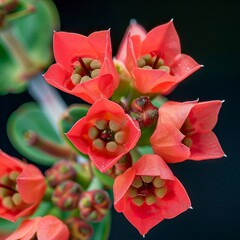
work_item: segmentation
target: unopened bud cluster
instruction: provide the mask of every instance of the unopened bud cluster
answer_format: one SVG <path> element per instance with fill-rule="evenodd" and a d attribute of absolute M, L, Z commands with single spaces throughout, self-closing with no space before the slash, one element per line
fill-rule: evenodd
<path fill-rule="evenodd" d="M 78 206 L 80 211 L 80 215 L 85 221 L 90 222 L 97 222 L 101 221 L 109 210 L 111 206 L 111 203 L 110 198 L 107 192 L 103 190 L 97 189 L 99 190 L 94 190 L 86 192 L 83 193 L 80 198 Z"/>
<path fill-rule="evenodd" d="M 134 99 L 131 104 L 130 109 L 130 113 L 132 117 L 136 119 L 139 123 L 140 127 L 150 127 L 156 123 L 158 118 L 158 108 L 154 106 L 151 102 L 149 97 L 147 96 L 141 96 L 141 97 Z"/>

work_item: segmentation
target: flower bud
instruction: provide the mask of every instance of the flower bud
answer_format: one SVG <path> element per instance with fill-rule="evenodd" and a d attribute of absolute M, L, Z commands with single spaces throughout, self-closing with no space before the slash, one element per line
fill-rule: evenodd
<path fill-rule="evenodd" d="M 153 125 L 157 122 L 158 116 L 158 108 L 154 106 L 151 102 L 149 97 L 147 96 L 141 96 L 141 97 L 134 99 L 131 104 L 130 109 L 130 115 L 139 122 L 140 127 L 149 127 Z"/>
<path fill-rule="evenodd" d="M 61 209 L 65 211 L 72 210 L 76 208 L 77 207 L 79 198 L 82 192 L 82 189 L 80 185 L 70 180 L 66 180 L 66 181 L 61 182 L 55 189 L 53 193 L 52 198 L 53 203 Z"/>
<path fill-rule="evenodd" d="M 82 193 L 79 202 L 78 206 L 80 211 L 80 214 L 83 219 L 88 222 L 99 222 L 102 220 L 109 210 L 111 206 L 111 203 L 110 198 L 107 192 L 103 190 L 97 189 L 99 190 L 94 190 Z"/>
<path fill-rule="evenodd" d="M 70 239 L 73 240 L 77 239 L 82 240 L 86 240 L 90 239 L 93 234 L 93 230 L 94 231 L 92 226 L 81 219 L 77 217 L 71 217 L 67 219 L 65 223 L 66 223 L 69 229 L 70 235 Z"/>
<path fill-rule="evenodd" d="M 45 172 L 45 175 L 48 182 L 50 186 L 54 188 L 60 183 L 66 180 L 73 180 L 76 178 L 76 174 L 77 175 L 73 165 L 75 163 L 63 160 L 59 162 L 58 162 Z"/>

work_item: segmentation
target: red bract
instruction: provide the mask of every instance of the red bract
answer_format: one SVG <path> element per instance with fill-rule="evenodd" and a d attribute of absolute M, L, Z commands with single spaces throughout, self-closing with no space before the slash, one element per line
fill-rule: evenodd
<path fill-rule="evenodd" d="M 40 217 L 35 218 L 30 220 L 24 220 L 15 232 L 5 239 L 8 240 L 17 240 L 15 239 L 26 240 L 34 239 L 43 240 L 68 240 L 69 238 L 69 231 L 66 225 L 57 218 L 53 216 L 49 215 L 48 216 Z"/>
<path fill-rule="evenodd" d="M 45 80 L 50 84 L 63 91 L 74 95 L 81 98 L 87 102 L 92 103 L 102 97 L 108 98 L 111 97 L 119 82 L 119 78 L 116 72 L 112 59 L 112 55 L 110 35 L 110 31 L 101 31 L 90 34 L 88 37 L 78 34 L 63 32 L 54 32 L 54 54 L 56 61 L 48 70 L 44 76 Z"/>
<path fill-rule="evenodd" d="M 190 208 L 191 206 L 190 200 L 184 188 L 177 178 L 174 176 L 169 168 L 160 156 L 152 154 L 148 154 L 141 157 L 134 165 L 121 175 L 116 178 L 113 186 L 114 196 L 114 205 L 116 210 L 123 213 L 128 220 L 137 228 L 140 234 L 144 235 L 152 228 L 163 220 L 173 218 Z"/>
<path fill-rule="evenodd" d="M 162 157 L 166 162 L 173 163 L 183 161 L 187 159 L 198 160 L 212 159 L 224 156 L 224 153 L 215 135 L 212 130 L 216 124 L 222 103 L 221 101 L 212 101 L 199 103 L 195 102 L 188 102 L 180 103 L 169 101 L 159 108 L 159 116 L 156 129 L 150 139 L 154 152 Z"/>
<path fill-rule="evenodd" d="M 144 32 L 143 28 L 135 23 L 130 26 L 128 36 L 124 38 L 122 45 L 118 54 L 117 55 L 122 61 L 125 55 L 127 56 L 124 60 L 127 68 L 131 74 L 136 88 L 143 93 L 159 93 L 166 94 L 170 92 L 176 85 L 201 67 L 198 63 L 193 60 L 189 55 L 181 54 L 181 50 L 179 38 L 172 21 L 171 21 L 166 24 L 156 27 L 146 34 Z M 126 45 L 126 40 L 127 42 L 127 48 Z"/>
<path fill-rule="evenodd" d="M 19 219 L 18 218 L 31 215 L 36 209 L 42 198 L 45 192 L 46 187 L 44 177 L 38 168 L 33 165 L 24 163 L 15 158 L 8 155 L 0 151 L 0 217 L 11 221 L 15 221 Z"/>
<path fill-rule="evenodd" d="M 103 172 L 107 170 L 111 167 L 125 154 L 135 146 L 140 136 L 140 130 L 137 122 L 131 118 L 127 113 L 126 115 L 124 111 L 118 104 L 103 98 L 93 104 L 89 110 L 86 116 L 79 120 L 66 135 L 75 146 L 82 152 L 89 155 L 90 158 L 99 170 Z"/>

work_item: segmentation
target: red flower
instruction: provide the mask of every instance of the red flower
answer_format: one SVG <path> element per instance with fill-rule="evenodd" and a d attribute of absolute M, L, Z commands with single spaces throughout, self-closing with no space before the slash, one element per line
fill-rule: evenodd
<path fill-rule="evenodd" d="M 215 135 L 212 130 L 216 124 L 222 103 L 221 101 L 212 101 L 199 103 L 195 102 L 188 102 L 180 103 L 169 101 L 159 108 L 159 116 L 157 126 L 155 131 L 151 137 L 150 141 L 154 152 L 162 157 L 166 162 L 173 163 L 183 161 L 187 159 L 198 160 L 212 159 L 224 156 L 224 153 Z"/>
<path fill-rule="evenodd" d="M 90 158 L 99 170 L 103 172 L 110 168 L 124 155 L 135 146 L 140 136 L 140 130 L 137 122 L 131 118 L 128 114 L 125 114 L 124 110 L 117 104 L 106 99 L 102 98 L 93 104 L 89 110 L 86 116 L 79 120 L 66 135 L 75 146 L 82 152 L 89 155 Z"/>
<path fill-rule="evenodd" d="M 20 225 L 16 231 L 8 237 L 7 236 L 6 240 L 12 240 L 21 239 L 28 240 L 32 239 L 45 240 L 68 240 L 69 238 L 69 231 L 66 225 L 57 218 L 53 216 L 49 215 L 47 216 L 41 217 L 37 217 L 33 219 L 29 220 L 24 220 Z"/>
<path fill-rule="evenodd" d="M 138 230 L 143 236 L 153 227 L 165 219 L 173 218 L 190 208 L 191 206 L 190 200 L 184 188 L 177 178 L 174 176 L 169 168 L 159 155 L 148 154 L 141 157 L 134 165 L 121 175 L 116 178 L 113 186 L 114 196 L 114 202 L 115 208 L 118 212 L 122 212 L 125 216 Z"/>
<path fill-rule="evenodd" d="M 33 165 L 24 163 L 15 158 L 8 155 L 1 151 L 0 152 L 0 217 L 14 222 L 19 218 L 24 216 L 28 216 L 32 214 L 36 209 L 42 198 L 45 192 L 46 187 L 44 178 L 42 174 L 38 168 Z"/>
<path fill-rule="evenodd" d="M 63 91 L 74 95 L 81 98 L 89 103 L 92 103 L 102 97 L 108 98 L 111 97 L 119 82 L 119 78 L 115 69 L 112 59 L 110 33 L 110 31 L 101 31 L 93 33 L 87 37 L 82 35 L 72 33 L 60 32 L 54 32 L 54 54 L 56 61 L 48 70 L 44 76 L 45 80 L 50 84 Z"/>
<path fill-rule="evenodd" d="M 125 37 L 118 53 L 117 56 L 120 60 L 124 60 L 127 68 L 131 74 L 136 88 L 143 93 L 161 93 L 166 94 L 170 92 L 176 85 L 201 67 L 198 63 L 193 60 L 189 55 L 181 54 L 181 50 L 179 38 L 172 21 L 171 21 L 166 24 L 156 27 L 146 34 L 141 26 L 135 23 L 132 23 L 129 28 L 128 37 Z M 125 54 L 126 58 L 124 59 Z"/>

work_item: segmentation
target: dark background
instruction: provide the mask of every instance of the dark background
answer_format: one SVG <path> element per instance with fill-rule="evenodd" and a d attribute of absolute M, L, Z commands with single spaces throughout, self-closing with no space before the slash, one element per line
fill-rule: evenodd
<path fill-rule="evenodd" d="M 240 134 L 239 127 L 240 121 L 239 94 L 240 90 L 239 77 L 240 53 L 240 17 L 237 0 L 220 1 L 179 1 L 175 0 L 169 1 L 99 1 L 91 0 L 87 1 L 61 0 L 55 0 L 61 19 L 61 30 L 87 35 L 94 31 L 111 28 L 112 46 L 115 55 L 122 37 L 129 22 L 133 17 L 148 30 L 158 25 L 165 23 L 174 17 L 174 24 L 181 39 L 182 52 L 192 56 L 196 61 L 206 66 L 183 81 L 169 96 L 170 100 L 181 101 L 194 100 L 198 98 L 202 101 L 215 99 L 226 100 L 220 113 L 218 123 L 214 130 L 224 150 L 228 157 L 222 159 L 198 162 L 188 161 L 170 166 L 174 173 L 184 185 L 192 201 L 193 210 L 189 210 L 174 219 L 164 221 L 154 228 L 146 235 L 146 239 L 157 240 L 193 239 L 198 240 L 240 240 L 240 159 L 239 142 Z M 26 92 L 18 95 L 12 95 L 0 96 L 1 103 L 0 126 L 1 130 L 0 148 L 12 155 L 21 157 L 13 148 L 7 139 L 5 127 L 8 116 L 23 103 L 32 99 Z M 142 238 L 137 231 L 124 217 L 113 210 L 113 219 L 110 240 L 125 239 L 137 240 Z M 60 93 L 68 104 L 79 100 L 72 96 Z"/>

